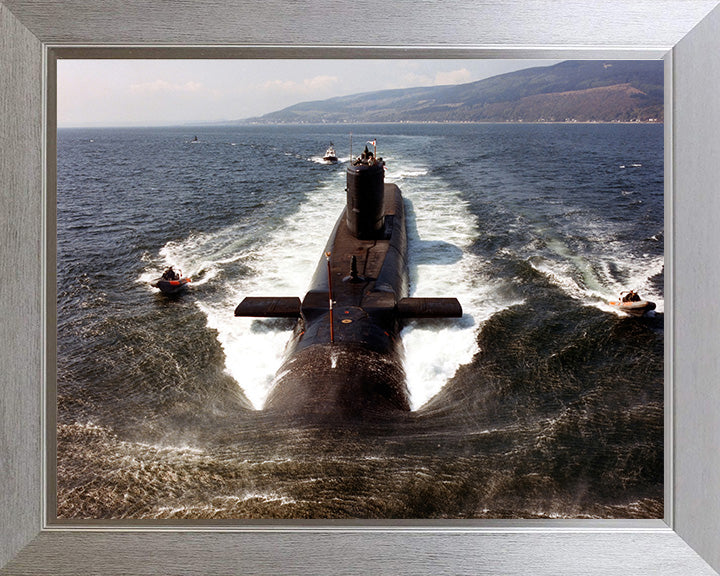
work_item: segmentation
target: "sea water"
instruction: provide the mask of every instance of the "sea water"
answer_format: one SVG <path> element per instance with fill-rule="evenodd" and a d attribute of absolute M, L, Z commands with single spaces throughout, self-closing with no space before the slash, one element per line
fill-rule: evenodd
<path fill-rule="evenodd" d="M 58 132 L 57 268 L 58 346 L 58 515 L 67 518 L 274 518 L 663 517 L 663 318 L 664 314 L 663 129 L 661 125 L 591 124 L 390 125 L 193 127 L 130 129 L 65 129 Z M 234 318 L 233 310 L 245 295 L 303 296 L 345 199 L 345 163 L 350 156 L 350 133 L 356 155 L 373 138 L 387 164 L 386 179 L 402 189 L 408 220 L 411 296 L 457 296 L 465 310 L 462 319 L 412 321 L 401 332 L 412 412 L 385 422 L 330 430 L 277 422 L 262 411 L 294 324 L 290 320 Z M 645 318 L 625 318 L 606 303 L 628 288 L 657 303 L 657 309 Z M 192 289 L 178 298 L 165 297 L 149 285 L 170 264 L 192 278 Z M 337 165 L 322 162 L 323 151 L 332 140 L 341 158 Z"/>

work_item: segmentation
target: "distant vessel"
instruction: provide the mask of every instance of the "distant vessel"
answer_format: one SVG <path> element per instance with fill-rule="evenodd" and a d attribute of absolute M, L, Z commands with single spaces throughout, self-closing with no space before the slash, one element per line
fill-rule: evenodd
<path fill-rule="evenodd" d="M 323 158 L 324 161 L 332 162 L 336 162 L 338 161 L 337 154 L 335 150 L 334 146 L 331 142 L 330 145 L 327 149 Z"/>
<path fill-rule="evenodd" d="M 641 299 L 636 291 L 631 290 L 629 291 L 620 292 L 620 301 L 610 301 L 609 304 L 626 314 L 639 317 L 650 311 L 655 310 L 656 304 L 653 302 Z"/>
<path fill-rule="evenodd" d="M 191 281 L 191 278 L 182 276 L 182 272 L 175 272 L 172 266 L 165 271 L 161 277 L 156 279 L 151 282 L 151 286 L 160 289 L 163 294 L 178 294 L 186 289 Z"/>
<path fill-rule="evenodd" d="M 433 318 L 462 317 L 462 308 L 456 298 L 408 298 L 407 242 L 404 203 L 397 185 L 384 183 L 384 162 L 366 147 L 364 152 L 347 167 L 347 203 L 331 234 L 316 270 L 309 290 L 302 301 L 296 297 L 247 297 L 236 307 L 235 316 L 298 318 L 284 363 L 276 374 L 276 383 L 267 400 L 266 408 L 290 415 L 317 416 L 328 420 L 361 418 L 365 415 L 409 410 L 409 401 L 402 360 L 402 346 L 399 336 L 404 320 L 411 318 Z"/>

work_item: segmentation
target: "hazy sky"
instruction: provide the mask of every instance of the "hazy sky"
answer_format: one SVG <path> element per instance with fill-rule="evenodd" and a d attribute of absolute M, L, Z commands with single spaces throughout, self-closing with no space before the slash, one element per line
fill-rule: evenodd
<path fill-rule="evenodd" d="M 523 68 L 551 65 L 557 60 L 492 60 L 59 60 L 58 65 L 58 126 L 109 126 L 186 124 L 240 119 L 265 114 L 299 102 L 385 89 L 464 83 Z"/>

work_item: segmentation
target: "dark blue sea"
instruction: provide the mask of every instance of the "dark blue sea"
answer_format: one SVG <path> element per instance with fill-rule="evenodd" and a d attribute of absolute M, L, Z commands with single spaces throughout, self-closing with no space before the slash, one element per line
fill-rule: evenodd
<path fill-rule="evenodd" d="M 198 127 L 59 130 L 58 136 L 57 253 L 57 482 L 59 518 L 361 518 L 661 518 L 663 514 L 664 262 L 663 125 L 642 124 L 391 125 Z M 387 166 L 386 179 L 402 189 L 408 215 L 411 296 L 457 296 L 466 314 L 459 322 L 419 321 L 407 325 L 402 335 L 412 412 L 383 421 L 330 428 L 280 422 L 262 410 L 292 331 L 292 321 L 234 318 L 234 307 L 247 295 L 303 296 L 345 199 L 345 163 L 350 156 L 350 132 L 355 154 L 373 138 Z M 657 309 L 641 319 L 623 316 L 606 303 L 628 288 L 657 303 Z M 170 264 L 192 278 L 190 291 L 170 299 L 149 285 Z M 327 165 L 320 157 L 332 141 L 342 161 Z"/>

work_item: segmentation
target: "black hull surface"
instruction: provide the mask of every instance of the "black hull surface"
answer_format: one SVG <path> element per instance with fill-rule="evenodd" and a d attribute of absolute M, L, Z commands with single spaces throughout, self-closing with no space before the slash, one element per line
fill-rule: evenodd
<path fill-rule="evenodd" d="M 385 184 L 385 222 L 380 239 L 362 240 L 354 237 L 348 229 L 345 212 L 341 215 L 325 249 L 330 253 L 330 273 L 333 299 L 332 334 L 329 301 L 328 263 L 326 256 L 320 259 L 309 291 L 302 302 L 302 315 L 289 346 L 287 359 L 279 371 L 275 386 L 266 403 L 266 408 L 310 414 L 338 415 L 344 418 L 391 410 L 410 410 L 402 360 L 402 345 L 399 339 L 400 321 L 396 312 L 398 301 L 407 296 L 408 285 L 407 252 L 403 200 L 397 185 Z M 350 276 L 352 256 L 356 259 L 357 279 Z"/>

